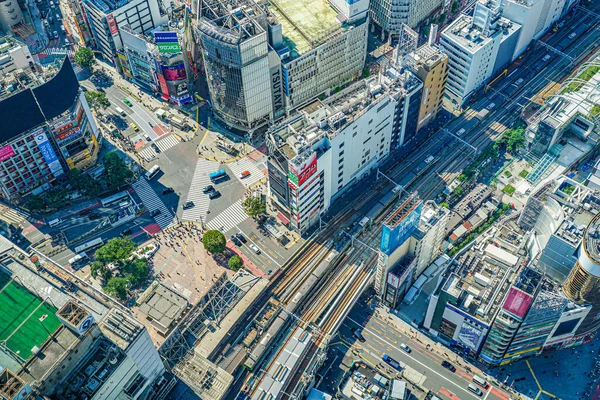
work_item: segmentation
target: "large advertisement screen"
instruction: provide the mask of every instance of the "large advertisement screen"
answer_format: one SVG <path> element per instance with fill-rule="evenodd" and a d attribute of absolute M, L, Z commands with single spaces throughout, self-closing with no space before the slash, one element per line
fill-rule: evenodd
<path fill-rule="evenodd" d="M 16 154 L 10 144 L 6 146 L 0 148 L 0 162 L 2 162 L 10 158 Z"/>
<path fill-rule="evenodd" d="M 187 76 L 186 75 L 185 67 L 183 63 L 173 66 L 162 66 L 163 75 L 167 81 L 176 81 L 185 80 Z"/>
<path fill-rule="evenodd" d="M 118 27 L 115 20 L 112 14 L 108 14 L 106 17 L 107 22 L 109 26 L 111 34 L 114 35 L 118 33 Z"/>
<path fill-rule="evenodd" d="M 288 176 L 289 180 L 293 182 L 297 187 L 300 186 L 317 171 L 317 160 L 316 153 L 312 152 L 314 153 L 306 159 L 300 166 L 300 168 L 298 168 L 293 164 L 291 162 L 288 164 L 289 168 Z"/>
<path fill-rule="evenodd" d="M 516 288 L 512 287 L 509 291 L 507 298 L 502 308 L 505 310 L 522 319 L 526 314 L 533 299 L 530 295 Z"/>
<path fill-rule="evenodd" d="M 156 42 L 158 48 L 160 53 L 176 53 L 181 52 L 181 48 L 179 42 L 176 32 L 155 32 L 154 34 Z"/>
<path fill-rule="evenodd" d="M 468 323 L 465 321 L 461 326 L 455 339 L 471 349 L 477 351 L 481 340 L 483 335 L 483 331 L 477 327 Z"/>
<path fill-rule="evenodd" d="M 41 152 L 44 159 L 45 160 L 54 176 L 57 177 L 65 173 L 64 172 L 63 169 L 43 129 L 40 129 L 35 135 L 35 141 L 39 148 Z"/>
<path fill-rule="evenodd" d="M 393 229 L 384 224 L 382 228 L 382 234 L 380 244 L 380 249 L 384 254 L 389 255 L 394 252 L 397 248 L 403 244 L 414 231 L 418 227 L 421 215 L 422 207 L 422 203 L 421 203 L 414 209 L 401 221 Z"/>

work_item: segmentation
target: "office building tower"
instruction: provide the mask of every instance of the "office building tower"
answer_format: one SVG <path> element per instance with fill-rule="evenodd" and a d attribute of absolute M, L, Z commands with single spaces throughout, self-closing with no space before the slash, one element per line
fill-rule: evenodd
<path fill-rule="evenodd" d="M 442 7 L 443 0 L 371 0 L 369 8 L 371 20 L 379 27 L 381 40 L 387 40 L 389 43 L 401 33 L 402 24 L 406 24 L 413 29 L 438 9 Z"/>
<path fill-rule="evenodd" d="M 35 62 L 31 55 L 28 46 L 23 42 L 9 36 L 0 38 L 0 79 L 3 77 L 20 69 L 27 69 L 35 67 Z"/>
<path fill-rule="evenodd" d="M 167 15 L 162 4 L 157 0 L 83 0 L 83 6 L 85 10 L 85 18 L 82 22 L 87 25 L 78 29 L 82 30 L 87 29 L 89 24 L 93 38 L 93 45 L 103 56 L 108 61 L 116 65 L 115 59 L 117 51 L 122 51 L 123 43 L 120 31 L 121 27 L 127 26 L 135 32 L 147 35 L 155 28 L 167 22 Z"/>

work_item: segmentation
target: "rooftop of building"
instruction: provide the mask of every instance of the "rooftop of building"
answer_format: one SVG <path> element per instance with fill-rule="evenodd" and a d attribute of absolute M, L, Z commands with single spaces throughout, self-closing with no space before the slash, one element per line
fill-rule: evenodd
<path fill-rule="evenodd" d="M 436 46 L 432 46 L 428 44 L 424 44 L 413 52 L 412 51 L 409 55 L 415 67 L 422 66 L 428 69 L 430 69 L 449 57 L 444 53 Z"/>
<path fill-rule="evenodd" d="M 439 221 L 450 213 L 450 210 L 444 207 L 438 206 L 434 201 L 430 200 L 425 202 L 422 210 L 421 217 L 421 225 L 426 228 L 429 228 L 436 225 Z"/>
<path fill-rule="evenodd" d="M 175 321 L 179 319 L 182 315 L 189 303 L 183 296 L 172 289 L 158 282 L 154 287 L 150 293 L 141 301 L 140 310 L 150 322 L 154 329 L 163 334 L 167 333 Z"/>
<path fill-rule="evenodd" d="M 322 100 L 316 100 L 303 108 L 295 115 L 270 128 L 269 135 L 274 145 L 290 160 L 299 164 L 312 154 L 311 148 L 324 137 L 333 138 L 347 126 L 355 121 L 380 102 L 389 96 L 400 96 L 413 91 L 421 85 L 421 81 L 412 73 L 408 71 L 400 71 L 390 68 L 387 73 L 359 81 Z"/>
<path fill-rule="evenodd" d="M 27 44 L 11 36 L 4 36 L 0 37 L 0 55 L 3 55 L 7 53 L 11 50 L 18 47 L 27 47 Z"/>
<path fill-rule="evenodd" d="M 462 14 L 442 32 L 442 36 L 458 44 L 464 50 L 471 53 L 475 53 L 492 41 L 494 36 L 499 33 L 509 34 L 517 30 L 520 26 L 505 18 L 499 18 L 496 26 L 492 31 L 492 35 L 487 35 L 479 29 L 473 23 L 473 17 Z"/>
<path fill-rule="evenodd" d="M 481 250 L 469 250 L 458 259 L 458 266 L 448 277 L 441 289 L 457 299 L 456 307 L 485 323 L 490 323 L 494 317 L 499 307 L 503 305 L 505 296 L 516 276 L 518 262 L 519 258 L 515 255 L 489 244 Z"/>
<path fill-rule="evenodd" d="M 331 6 L 327 0 L 302 0 L 298 1 L 290 0 L 273 0 L 269 2 L 269 11 L 275 16 L 282 27 L 283 43 L 289 50 L 291 59 L 295 58 L 319 46 L 332 37 L 346 29 L 348 26 L 342 23 L 342 19 L 338 15 L 337 11 Z"/>
<path fill-rule="evenodd" d="M 133 0 L 83 0 L 86 2 L 91 4 L 100 11 L 104 13 L 104 14 L 108 14 L 115 10 L 119 9 L 127 4 Z"/>

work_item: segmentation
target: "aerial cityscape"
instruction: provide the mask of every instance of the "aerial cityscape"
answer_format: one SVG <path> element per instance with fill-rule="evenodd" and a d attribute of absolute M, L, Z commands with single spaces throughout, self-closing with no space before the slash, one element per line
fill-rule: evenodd
<path fill-rule="evenodd" d="M 0 400 L 334 400 L 600 400 L 600 0 L 0 0 Z"/>

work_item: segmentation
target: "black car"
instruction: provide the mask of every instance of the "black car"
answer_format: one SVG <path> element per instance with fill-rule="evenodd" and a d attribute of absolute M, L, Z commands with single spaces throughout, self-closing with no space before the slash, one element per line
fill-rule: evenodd
<path fill-rule="evenodd" d="M 213 186 L 211 185 L 209 185 L 203 188 L 203 192 L 204 194 L 208 194 L 214 191 L 215 190 Z"/>
<path fill-rule="evenodd" d="M 455 372 L 456 370 L 455 366 L 454 366 L 449 362 L 444 360 L 442 363 L 442 366 L 447 369 L 451 371 L 451 372 Z"/>
<path fill-rule="evenodd" d="M 151 147 L 155 150 L 156 153 L 161 153 L 161 151 L 159 147 L 158 147 L 156 143 L 152 142 L 154 143 L 151 143 Z"/>
<path fill-rule="evenodd" d="M 88 219 L 91 220 L 95 220 L 101 217 L 100 216 L 98 213 L 91 213 L 88 215 Z"/>
<path fill-rule="evenodd" d="M 172 188 L 166 188 L 162 190 L 162 194 L 164 195 L 165 194 L 173 193 L 174 191 L 174 189 Z"/>
<path fill-rule="evenodd" d="M 242 244 L 237 238 L 235 235 L 232 235 L 230 238 L 233 243 L 237 246 L 238 246 L 238 247 L 242 245 Z"/>
<path fill-rule="evenodd" d="M 239 233 L 236 233 L 234 236 L 240 241 L 243 243 L 247 243 L 247 239 L 245 238 L 243 234 Z"/>
<path fill-rule="evenodd" d="M 220 192 L 218 191 L 213 191 L 208 194 L 210 200 L 217 198 L 221 196 Z"/>
<path fill-rule="evenodd" d="M 160 209 L 156 209 L 152 211 L 151 210 L 151 214 L 150 212 L 151 217 L 155 217 L 161 214 L 161 210 Z"/>
<path fill-rule="evenodd" d="M 129 228 L 127 228 L 121 231 L 121 236 L 126 236 L 131 234 L 132 232 L 133 231 Z"/>

